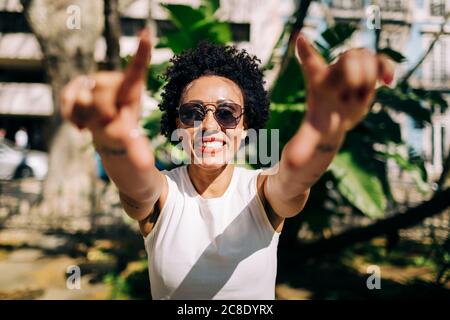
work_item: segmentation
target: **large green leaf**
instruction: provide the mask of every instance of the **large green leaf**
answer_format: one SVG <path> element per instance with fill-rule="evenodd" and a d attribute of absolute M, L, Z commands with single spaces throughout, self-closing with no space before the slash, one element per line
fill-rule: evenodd
<path fill-rule="evenodd" d="M 419 192 L 425 194 L 431 191 L 430 187 L 424 179 L 424 176 L 426 179 L 426 174 L 424 168 L 412 162 L 407 158 L 400 153 L 396 151 L 378 151 L 377 153 L 383 157 L 387 159 L 391 159 L 395 161 L 398 166 L 402 169 L 410 173 L 410 175 L 417 187 Z"/>
<path fill-rule="evenodd" d="M 408 114 L 415 122 L 418 127 L 422 127 L 426 124 L 431 122 L 431 111 L 422 105 L 423 101 L 420 97 L 413 92 L 400 88 L 396 88 L 380 87 L 376 93 L 376 101 L 398 112 L 402 112 Z"/>
<path fill-rule="evenodd" d="M 275 103 L 293 103 L 298 102 L 305 101 L 304 97 L 305 91 L 305 83 L 302 71 L 300 66 L 295 56 L 291 56 L 285 69 L 278 77 L 273 86 L 271 90 L 271 101 Z"/>
<path fill-rule="evenodd" d="M 200 10 L 207 16 L 211 16 L 219 9 L 220 5 L 220 0 L 202 0 L 199 9 Z"/>
<path fill-rule="evenodd" d="M 403 62 L 407 60 L 405 56 L 404 56 L 399 52 L 387 47 L 379 50 L 378 51 L 379 54 L 384 54 L 391 58 L 394 61 L 398 63 L 399 63 Z"/>
<path fill-rule="evenodd" d="M 181 30 L 185 29 L 189 29 L 197 23 L 207 18 L 203 13 L 203 12 L 197 9 L 187 5 L 175 4 L 167 4 L 161 3 L 163 4 L 159 4 L 169 12 L 171 20 L 177 28 Z"/>
<path fill-rule="evenodd" d="M 380 180 L 375 176 L 368 172 L 355 161 L 351 152 L 347 150 L 343 150 L 335 158 L 330 167 L 330 169 L 337 181 L 337 187 L 341 194 L 353 205 L 367 216 L 374 219 L 380 218 L 384 216 L 384 211 L 386 208 L 386 200 Z"/>
<path fill-rule="evenodd" d="M 356 25 L 345 23 L 339 23 L 334 26 L 325 30 L 321 35 L 321 36 L 326 44 L 325 46 L 329 51 L 337 47 L 342 45 L 346 40 L 350 38 L 357 29 Z"/>
<path fill-rule="evenodd" d="M 164 82 L 161 78 L 161 76 L 164 72 L 168 66 L 168 62 L 166 60 L 165 62 L 158 64 L 150 65 L 148 74 L 147 79 L 147 87 L 151 92 L 153 94 L 157 93 L 164 83 Z"/>
<path fill-rule="evenodd" d="M 272 103 L 270 111 L 270 117 L 268 122 L 266 126 L 269 129 L 279 129 L 280 148 L 280 152 L 288 141 L 296 132 L 304 116 L 305 110 L 305 104 L 278 104 Z"/>
<path fill-rule="evenodd" d="M 213 14 L 216 9 L 217 4 L 213 1 L 205 1 L 209 3 L 205 8 L 205 5 L 198 8 L 194 8 L 190 6 L 174 4 L 162 4 L 162 6 L 168 10 L 172 22 L 175 26 L 177 30 L 168 31 L 160 38 L 160 42 L 157 47 L 168 47 L 176 54 L 180 53 L 184 50 L 190 49 L 195 47 L 202 41 L 207 40 L 214 43 L 221 44 L 226 44 L 232 41 L 232 37 L 231 30 L 228 23 L 218 21 Z"/>
<path fill-rule="evenodd" d="M 364 120 L 354 129 L 358 132 L 360 132 L 366 135 L 374 142 L 383 143 L 383 144 L 391 142 L 397 143 L 397 144 L 402 142 L 400 126 L 397 122 L 393 120 L 390 116 L 385 110 L 382 110 L 378 112 L 370 112 Z"/>

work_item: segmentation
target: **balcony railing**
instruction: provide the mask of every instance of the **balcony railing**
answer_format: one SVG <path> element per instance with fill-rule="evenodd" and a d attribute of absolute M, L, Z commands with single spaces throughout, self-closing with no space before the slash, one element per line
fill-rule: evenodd
<path fill-rule="evenodd" d="M 364 6 L 363 0 L 332 0 L 331 3 L 331 8 L 335 9 L 344 10 L 355 10 L 362 9 Z"/>
<path fill-rule="evenodd" d="M 444 16 L 445 14 L 445 0 L 431 0 L 430 3 L 430 15 L 433 16 Z"/>
<path fill-rule="evenodd" d="M 379 0 L 378 3 L 382 11 L 389 12 L 403 12 L 407 10 L 407 6 L 406 1 L 402 0 Z"/>

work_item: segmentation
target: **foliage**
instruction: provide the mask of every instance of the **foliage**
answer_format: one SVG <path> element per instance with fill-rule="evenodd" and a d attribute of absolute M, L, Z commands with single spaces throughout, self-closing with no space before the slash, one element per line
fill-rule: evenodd
<path fill-rule="evenodd" d="M 409 172 L 413 178 L 419 191 L 425 193 L 430 191 L 422 159 L 408 149 L 401 136 L 399 124 L 392 115 L 403 112 L 413 119 L 419 128 L 431 123 L 431 110 L 428 106 L 435 106 L 443 109 L 447 107 L 445 101 L 440 95 L 410 88 L 406 83 L 394 88 L 381 87 L 377 90 L 375 102 L 378 106 L 373 108 L 367 117 L 353 130 L 348 133 L 345 143 L 329 168 L 330 175 L 324 175 L 313 192 L 320 193 L 322 197 L 310 197 L 309 203 L 302 213 L 303 219 L 312 229 L 318 231 L 317 226 L 328 227 L 330 218 L 342 215 L 341 206 L 349 203 L 354 214 L 363 214 L 372 219 L 382 218 L 389 204 L 394 202 L 388 178 L 388 161 L 394 161 L 401 169 Z M 271 90 L 271 100 L 277 104 L 272 106 L 269 128 L 280 128 L 280 152 L 297 128 L 305 110 L 293 115 L 290 106 L 305 103 L 306 83 L 301 75 L 301 70 L 293 54 L 289 59 L 287 68 L 280 73 Z M 332 62 L 337 56 L 341 48 L 357 29 L 353 24 L 337 24 L 322 33 L 320 38 L 314 42 L 318 50 L 327 61 Z M 387 55 L 397 62 L 405 62 L 405 57 L 391 48 L 382 48 L 379 52 Z M 331 197 L 332 192 L 337 190 L 341 197 Z M 284 105 L 284 111 L 280 111 L 279 105 Z M 332 203 L 332 207 L 325 207 L 326 203 Z M 318 217 L 327 221 L 318 222 Z M 326 186 L 334 186 L 330 191 Z"/>
<path fill-rule="evenodd" d="M 111 285 L 110 299 L 114 300 L 135 299 L 149 299 L 149 278 L 148 273 L 147 260 L 140 261 L 140 268 L 128 274 L 119 274 L 111 273 L 107 274 L 104 278 L 104 283 Z"/>

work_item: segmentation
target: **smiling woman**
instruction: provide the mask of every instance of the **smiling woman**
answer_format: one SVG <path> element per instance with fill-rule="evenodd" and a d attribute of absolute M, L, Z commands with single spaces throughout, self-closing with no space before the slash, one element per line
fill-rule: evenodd
<path fill-rule="evenodd" d="M 338 151 L 347 131 L 357 124 L 366 114 L 372 99 L 377 79 L 392 80 L 392 67 L 385 58 L 376 56 L 365 50 L 351 50 L 341 55 L 336 63 L 329 66 L 302 35 L 297 38 L 297 48 L 305 76 L 308 81 L 307 114 L 301 126 L 283 150 L 280 161 L 270 170 L 249 170 L 236 166 L 231 162 L 248 130 L 263 128 L 268 116 L 269 103 L 258 59 L 231 46 L 221 46 L 204 43 L 198 47 L 175 56 L 165 75 L 166 82 L 160 107 L 163 112 L 161 132 L 169 138 L 176 131 L 188 155 L 189 163 L 169 171 L 158 171 L 147 136 L 136 134 L 140 112 L 140 99 L 151 54 L 151 47 L 148 30 L 143 30 L 137 54 L 125 72 L 102 72 L 74 79 L 64 89 L 62 95 L 62 114 L 79 127 L 89 129 L 108 175 L 118 188 L 122 204 L 128 215 L 139 222 L 149 260 L 149 272 L 153 299 L 274 299 L 277 264 L 277 247 L 284 220 L 297 214 L 304 208 L 311 187 L 325 171 Z"/>

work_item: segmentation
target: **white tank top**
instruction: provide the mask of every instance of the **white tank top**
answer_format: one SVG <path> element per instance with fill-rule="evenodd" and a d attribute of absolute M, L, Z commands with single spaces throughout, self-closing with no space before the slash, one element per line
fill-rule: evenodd
<path fill-rule="evenodd" d="M 275 231 L 268 218 L 257 192 L 257 176 L 263 170 L 251 170 L 239 167 L 234 168 L 231 181 L 226 191 L 221 197 L 206 199 L 198 194 L 190 179 L 185 165 L 169 171 L 163 171 L 168 183 L 168 195 L 159 217 L 151 232 L 144 238 L 148 259 L 152 299 L 274 299 L 277 264 L 277 248 L 280 233 Z"/>

